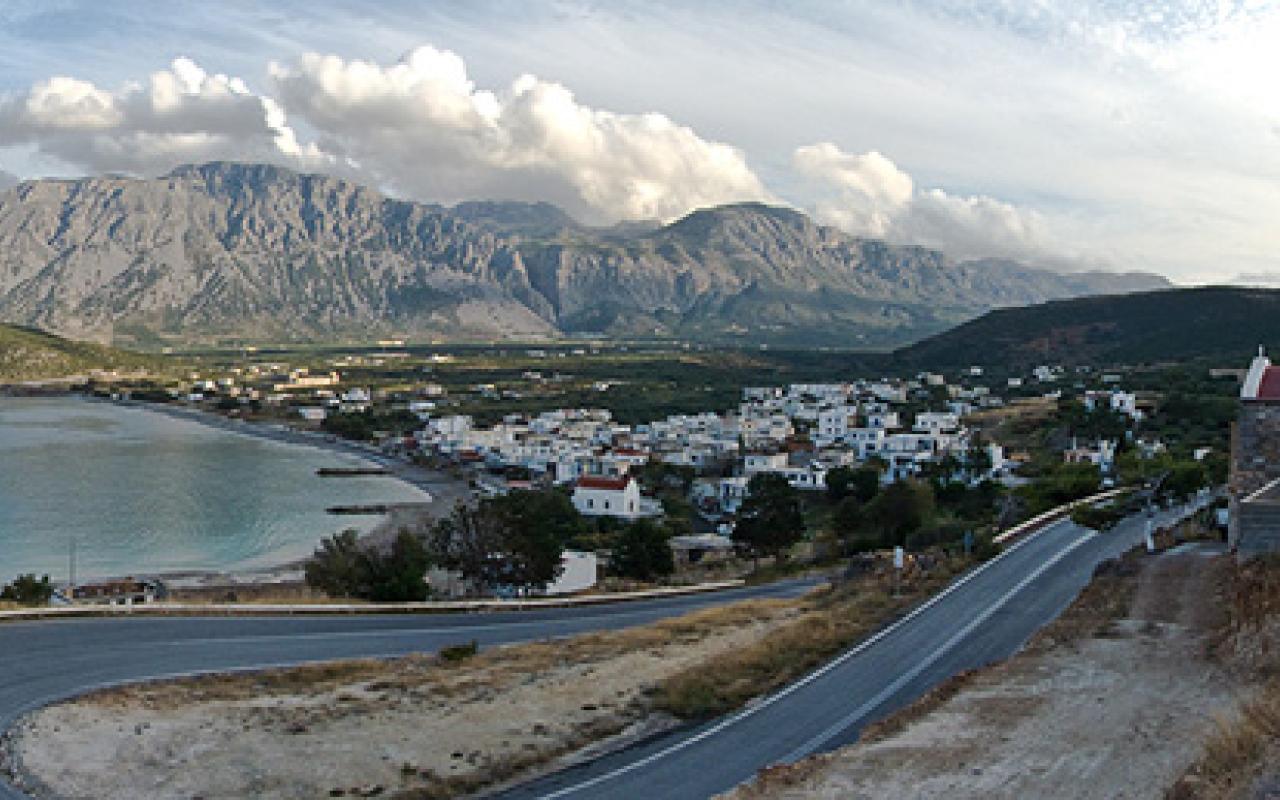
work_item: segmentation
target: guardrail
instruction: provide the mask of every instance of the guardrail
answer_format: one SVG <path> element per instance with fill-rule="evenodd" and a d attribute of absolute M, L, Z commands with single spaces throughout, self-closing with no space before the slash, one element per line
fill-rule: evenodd
<path fill-rule="evenodd" d="M 1001 545 L 1014 538 L 1036 530 L 1048 523 L 1068 515 L 1073 509 L 1080 505 L 1092 503 L 1111 498 L 1121 494 L 1134 491 L 1133 487 L 1121 487 L 1076 500 L 1049 510 L 1017 525 L 993 537 L 992 541 L 996 544 Z"/>
<path fill-rule="evenodd" d="M 571 596 L 558 598 L 536 598 L 355 604 L 351 603 L 283 604 L 221 603 L 171 603 L 159 602 L 129 605 L 60 606 L 0 611 L 0 622 L 13 621 L 114 616 L 249 616 L 282 615 L 410 614 L 461 613 L 525 610 L 595 605 L 714 592 L 744 586 L 746 581 L 736 579 L 723 581 L 633 592 Z"/>

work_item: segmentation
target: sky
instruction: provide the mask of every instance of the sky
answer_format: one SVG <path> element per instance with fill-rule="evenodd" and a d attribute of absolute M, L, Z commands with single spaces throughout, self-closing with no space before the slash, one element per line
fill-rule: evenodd
<path fill-rule="evenodd" d="M 1179 283 L 1280 282 L 1280 6 L 1243 0 L 1019 2 L 952 0 L 666 2 L 497 0 L 344 2 L 328 0 L 249 2 L 0 0 L 0 189 L 13 178 L 114 173 L 159 175 L 179 164 L 218 159 L 267 161 L 367 182 L 395 196 L 448 204 L 474 198 L 550 200 L 587 223 L 676 218 L 700 206 L 755 200 L 793 206 L 853 234 L 939 248 L 958 258 L 1007 257 L 1054 269 L 1154 270 Z"/>

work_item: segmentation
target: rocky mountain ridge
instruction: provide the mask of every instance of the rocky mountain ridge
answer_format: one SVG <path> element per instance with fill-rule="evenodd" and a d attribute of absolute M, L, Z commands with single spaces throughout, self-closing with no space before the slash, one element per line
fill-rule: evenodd
<path fill-rule="evenodd" d="M 157 179 L 106 177 L 28 181 L 0 193 L 0 321 L 138 346 L 174 340 L 263 340 L 367 338 L 389 335 L 450 339 L 517 339 L 581 335 L 685 337 L 709 341 L 883 348 L 920 338 L 996 307 L 1168 286 L 1161 277 L 1141 274 L 1058 274 L 1000 260 L 955 262 L 937 251 L 854 238 L 789 209 L 750 204 L 701 209 L 667 226 L 632 224 L 602 230 L 586 228 L 549 203 L 472 202 L 454 208 L 397 200 L 350 181 L 259 164 L 216 163 L 183 167 Z"/>

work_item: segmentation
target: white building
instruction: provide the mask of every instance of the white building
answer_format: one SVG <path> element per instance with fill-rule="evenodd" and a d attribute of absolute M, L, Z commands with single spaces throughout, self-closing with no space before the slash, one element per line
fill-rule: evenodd
<path fill-rule="evenodd" d="M 630 475 L 619 477 L 583 476 L 577 480 L 572 497 L 572 502 L 576 510 L 584 516 L 609 516 L 624 519 L 636 519 L 661 513 L 661 506 L 654 507 L 656 501 L 650 501 L 641 496 L 639 483 Z"/>

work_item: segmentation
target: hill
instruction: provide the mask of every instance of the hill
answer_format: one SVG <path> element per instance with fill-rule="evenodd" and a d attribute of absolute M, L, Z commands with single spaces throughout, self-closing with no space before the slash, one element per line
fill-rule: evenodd
<path fill-rule="evenodd" d="M 583 335 L 693 338 L 708 342 L 886 349 L 945 329 L 992 308 L 1082 295 L 1150 289 L 1168 285 L 1156 275 L 1060 274 L 1004 260 L 956 262 L 938 251 L 852 237 L 789 209 L 750 203 L 703 209 L 667 226 L 636 224 L 591 230 L 547 203 L 473 202 L 450 208 L 387 198 L 372 189 L 329 176 L 305 175 L 269 165 L 213 163 L 180 168 L 158 179 L 107 177 L 26 182 L 0 194 L 0 319 L 84 338 L 154 346 L 166 340 L 368 338 L 510 339 Z"/>
<path fill-rule="evenodd" d="M 1280 290 L 1216 286 L 1055 301 L 1026 307 L 995 310 L 953 329 L 897 351 L 894 355 L 901 364 L 942 368 L 972 365 L 1006 365 L 1015 367 L 1044 363 L 1077 364 L 1134 364 L 1217 357 L 1232 359 L 1237 364 L 1260 344 L 1280 351 Z"/>
<path fill-rule="evenodd" d="M 0 383 L 57 378 L 83 374 L 93 370 L 125 369 L 130 370 L 155 366 L 156 359 L 92 344 L 72 341 L 34 329 L 0 325 Z"/>

